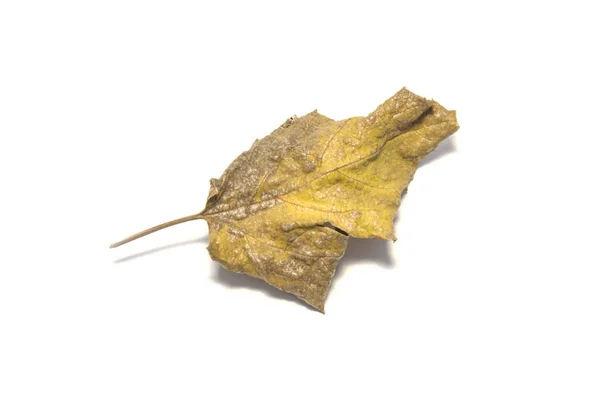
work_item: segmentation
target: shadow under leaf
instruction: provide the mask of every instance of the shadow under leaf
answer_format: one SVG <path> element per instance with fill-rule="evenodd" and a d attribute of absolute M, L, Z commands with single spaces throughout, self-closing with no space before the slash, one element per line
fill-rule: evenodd
<path fill-rule="evenodd" d="M 264 281 L 245 274 L 230 271 L 224 268 L 217 262 L 212 263 L 214 273 L 212 277 L 215 282 L 232 289 L 248 289 L 260 291 L 270 297 L 288 301 L 296 303 L 316 312 L 319 312 L 317 310 L 295 296 L 270 285 Z"/>
<path fill-rule="evenodd" d="M 423 158 L 419 164 L 420 167 L 428 164 L 449 154 L 456 152 L 457 150 L 456 144 L 454 138 L 451 136 L 442 141 L 433 151 Z"/>
<path fill-rule="evenodd" d="M 114 263 L 121 263 L 133 260 L 139 258 L 157 253 L 171 249 L 190 245 L 195 244 L 204 243 L 208 243 L 208 236 L 203 236 L 203 237 L 191 240 L 176 242 L 171 244 L 158 247 L 143 251 L 115 260 Z"/>

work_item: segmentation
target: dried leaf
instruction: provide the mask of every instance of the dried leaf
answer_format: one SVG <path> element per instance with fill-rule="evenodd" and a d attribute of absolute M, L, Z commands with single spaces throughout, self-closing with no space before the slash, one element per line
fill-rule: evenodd
<path fill-rule="evenodd" d="M 212 258 L 229 270 L 257 277 L 282 290 L 292 293 L 320 311 L 324 312 L 324 302 L 337 265 L 346 248 L 348 237 L 394 240 L 393 220 L 400 203 L 401 195 L 414 175 L 418 162 L 458 128 L 454 111 L 448 111 L 436 102 L 420 97 L 403 88 L 367 116 L 335 121 L 314 111 L 302 117 L 289 119 L 271 134 L 255 142 L 251 148 L 235 159 L 219 179 L 212 179 L 206 207 L 201 213 L 163 224 L 132 236 L 111 246 L 115 247 L 168 226 L 196 219 L 205 219 L 209 226 L 209 252 Z"/>

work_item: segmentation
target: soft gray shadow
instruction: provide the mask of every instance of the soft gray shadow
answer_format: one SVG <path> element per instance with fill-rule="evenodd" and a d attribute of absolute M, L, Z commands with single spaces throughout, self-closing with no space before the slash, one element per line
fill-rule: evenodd
<path fill-rule="evenodd" d="M 420 166 L 423 166 L 454 152 L 457 150 L 454 138 L 451 136 L 444 140 L 438 145 L 436 149 L 423 158 L 420 163 Z"/>
<path fill-rule="evenodd" d="M 348 246 L 345 254 L 336 268 L 336 272 L 332 282 L 330 293 L 334 291 L 338 282 L 342 280 L 345 273 L 348 267 L 365 262 L 373 263 L 379 266 L 390 268 L 394 266 L 390 251 L 391 241 L 376 239 L 365 239 L 349 238 Z"/>
<path fill-rule="evenodd" d="M 182 241 L 158 247 L 141 252 L 136 253 L 116 260 L 115 259 L 114 263 L 121 263 L 133 260 L 142 257 L 150 255 L 167 250 L 194 244 L 204 243 L 208 243 L 208 236 L 206 235 L 200 238 L 192 240 Z"/>
<path fill-rule="evenodd" d="M 213 273 L 212 277 L 214 281 L 231 289 L 238 289 L 245 288 L 260 291 L 270 297 L 296 303 L 305 307 L 313 311 L 318 312 L 317 310 L 290 293 L 284 292 L 270 285 L 263 281 L 245 274 L 233 272 L 225 269 L 218 262 L 213 262 Z"/>
<path fill-rule="evenodd" d="M 343 275 L 346 267 L 368 261 L 368 262 L 383 266 L 388 268 L 394 266 L 390 251 L 391 242 L 386 240 L 376 239 L 359 239 L 350 237 L 349 239 L 347 249 L 337 268 L 334 280 L 340 279 Z"/>
<path fill-rule="evenodd" d="M 393 266 L 393 262 L 391 258 L 390 251 L 391 241 L 379 239 L 360 239 L 349 237 L 348 246 L 344 257 L 342 261 L 349 265 L 361 262 L 368 260 L 380 265 L 388 267 Z"/>

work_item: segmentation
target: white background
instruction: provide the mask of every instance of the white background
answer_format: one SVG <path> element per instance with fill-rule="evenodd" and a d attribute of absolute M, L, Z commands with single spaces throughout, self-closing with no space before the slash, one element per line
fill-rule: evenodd
<path fill-rule="evenodd" d="M 599 146 L 598 12 L 587 2 L 342 2 L 238 2 L 120 1 L 3 1 L 0 6 L 0 240 L 0 399 L 19 399 L 600 399 Z M 301 115 L 316 109 L 335 120 L 368 113 L 403 86 L 457 111 L 461 129 L 426 160 L 415 176 L 396 222 L 396 244 L 352 239 L 336 276 L 323 315 L 259 281 L 224 271 L 207 256 L 207 226 L 201 221 L 178 226 L 111 251 L 108 244 L 154 224 L 199 211 L 204 205 L 210 177 L 218 177 L 233 158 L 294 114 Z"/>

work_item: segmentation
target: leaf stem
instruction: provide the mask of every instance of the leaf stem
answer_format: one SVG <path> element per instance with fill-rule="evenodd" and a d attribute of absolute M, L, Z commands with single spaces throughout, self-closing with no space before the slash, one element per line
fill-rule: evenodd
<path fill-rule="evenodd" d="M 199 219 L 203 219 L 204 217 L 202 213 L 196 214 L 180 218 L 167 222 L 160 224 L 140 232 L 132 235 L 120 241 L 114 243 L 110 245 L 110 248 L 115 248 L 145 236 L 166 228 L 183 223 Z"/>

